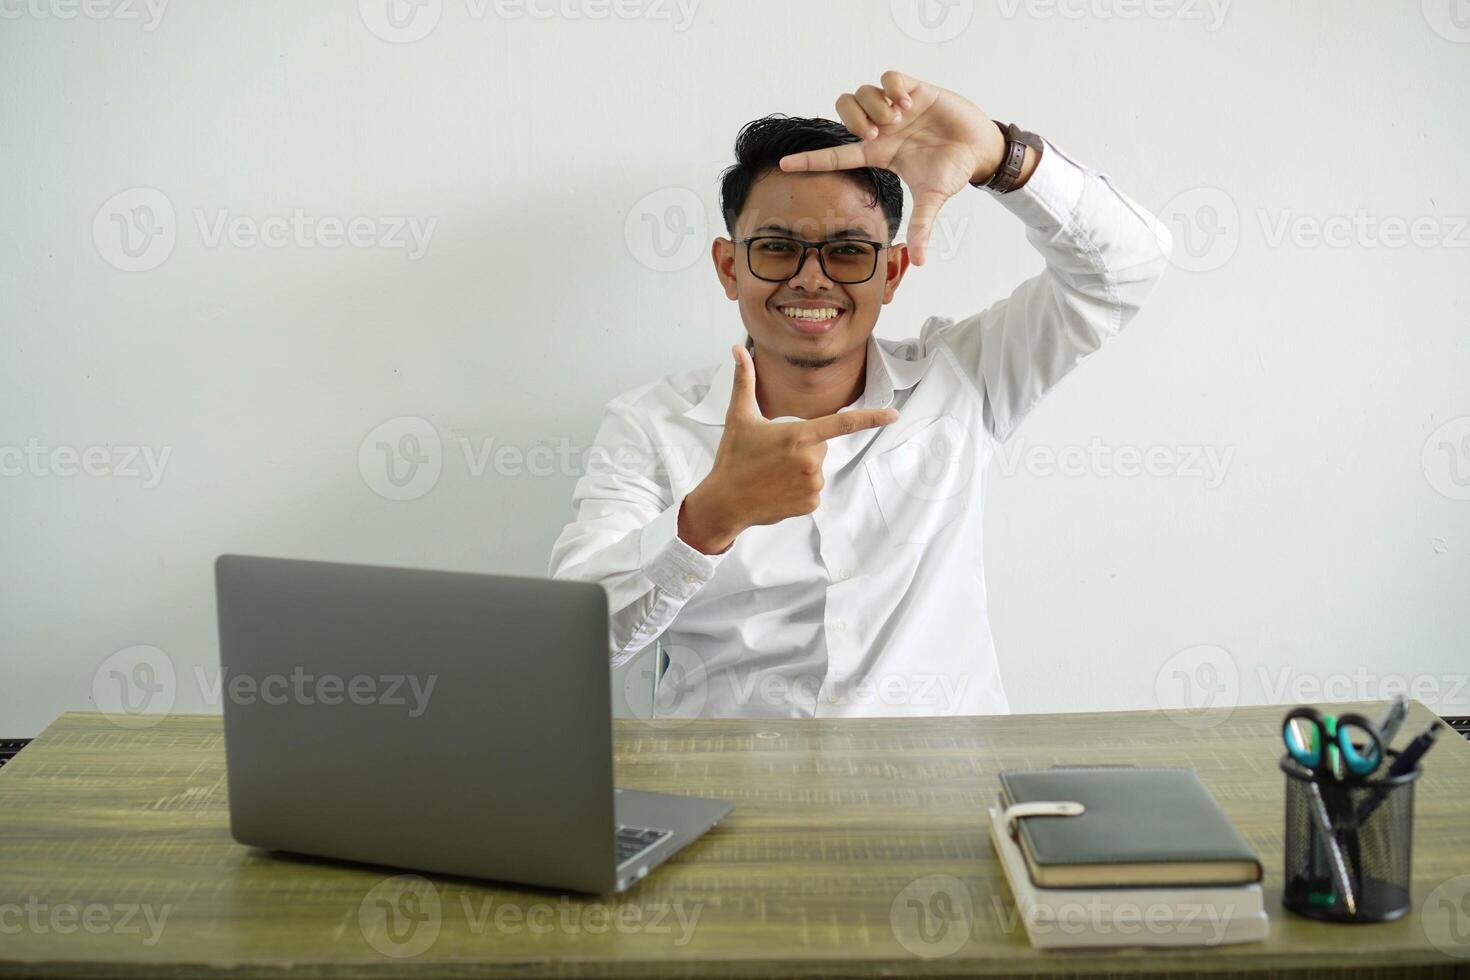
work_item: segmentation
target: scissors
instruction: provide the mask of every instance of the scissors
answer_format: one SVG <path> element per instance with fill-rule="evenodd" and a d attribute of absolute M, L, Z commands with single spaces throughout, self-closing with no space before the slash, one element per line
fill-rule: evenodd
<path fill-rule="evenodd" d="M 1288 752 L 1296 762 L 1319 776 L 1333 780 L 1358 779 L 1372 774 L 1383 763 L 1385 746 L 1377 727 L 1362 715 L 1350 713 L 1339 716 L 1324 714 L 1308 705 L 1290 710 L 1283 720 L 1283 738 Z"/>
<path fill-rule="evenodd" d="M 1385 757 L 1385 744 L 1377 727 L 1363 716 L 1351 713 L 1338 716 L 1322 713 L 1307 705 L 1290 710 L 1283 720 L 1283 740 L 1292 759 L 1313 774 L 1308 789 L 1312 802 L 1309 807 L 1321 833 L 1321 841 L 1350 915 L 1356 914 L 1355 880 L 1361 877 L 1362 869 L 1358 827 L 1346 781 L 1358 781 L 1378 770 Z M 1318 875 L 1319 853 L 1313 849 L 1314 880 Z"/>

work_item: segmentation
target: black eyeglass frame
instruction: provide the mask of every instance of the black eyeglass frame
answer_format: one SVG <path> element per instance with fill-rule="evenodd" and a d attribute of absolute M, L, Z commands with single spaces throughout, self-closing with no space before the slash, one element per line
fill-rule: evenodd
<path fill-rule="evenodd" d="M 798 274 L 804 266 L 807 252 L 815 248 L 821 270 L 826 277 L 842 285 L 857 285 L 870 281 L 876 273 L 880 251 L 893 247 L 885 243 L 855 238 L 840 238 L 817 242 L 807 241 L 790 236 L 774 235 L 759 235 L 734 240 L 736 244 L 747 246 L 747 266 L 752 275 L 763 281 L 782 283 L 788 282 Z M 763 240 L 777 240 L 795 243 L 801 246 L 802 251 L 793 273 L 784 279 L 774 279 L 759 275 L 754 269 L 750 247 L 751 243 Z M 845 243 L 867 244 L 874 247 L 873 266 L 868 275 L 861 280 L 843 281 L 833 276 L 826 266 L 822 250 L 826 246 Z"/>

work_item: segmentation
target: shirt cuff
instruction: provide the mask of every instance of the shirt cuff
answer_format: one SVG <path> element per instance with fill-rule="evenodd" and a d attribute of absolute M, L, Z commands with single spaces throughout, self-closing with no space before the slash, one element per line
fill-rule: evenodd
<path fill-rule="evenodd" d="M 728 551 L 720 555 L 706 555 L 679 538 L 677 532 L 678 514 L 683 501 L 682 496 L 645 527 L 640 535 L 640 561 L 643 572 L 657 587 L 681 601 L 688 599 L 711 579 L 716 569 Z"/>
<path fill-rule="evenodd" d="M 1029 226 L 1050 226 L 1065 225 L 1078 206 L 1083 193 L 1086 175 L 1083 169 L 1043 138 L 1044 151 L 1030 177 L 1022 187 L 1006 194 L 991 193 L 1001 205 L 1007 208 Z"/>

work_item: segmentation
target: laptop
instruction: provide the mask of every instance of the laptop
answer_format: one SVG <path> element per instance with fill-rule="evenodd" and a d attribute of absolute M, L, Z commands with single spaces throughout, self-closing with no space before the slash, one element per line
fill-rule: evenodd
<path fill-rule="evenodd" d="M 625 890 L 721 820 L 733 807 L 727 801 L 614 788 L 607 594 L 593 583 L 223 554 L 215 564 L 230 824 L 234 840 L 252 847 L 597 894 Z"/>

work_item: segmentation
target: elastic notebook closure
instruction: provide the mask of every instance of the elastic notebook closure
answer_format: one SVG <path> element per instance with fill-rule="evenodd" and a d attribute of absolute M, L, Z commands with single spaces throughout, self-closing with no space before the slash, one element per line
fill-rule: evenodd
<path fill-rule="evenodd" d="M 1018 839 L 1017 821 L 1022 818 L 1043 816 L 1048 817 L 1069 817 L 1082 815 L 1085 811 L 1084 804 L 1072 801 L 1037 801 L 1013 804 L 1005 808 L 1003 815 L 1006 831 L 1013 840 Z"/>

